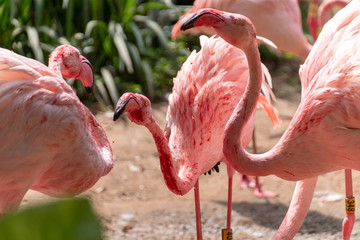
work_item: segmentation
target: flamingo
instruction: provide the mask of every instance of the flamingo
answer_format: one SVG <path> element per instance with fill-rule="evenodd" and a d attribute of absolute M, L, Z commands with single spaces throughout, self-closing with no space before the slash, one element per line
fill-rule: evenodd
<path fill-rule="evenodd" d="M 318 0 L 311 0 L 308 11 L 307 22 L 309 26 L 311 35 L 312 35 L 314 43 L 316 41 L 318 33 L 318 27 L 322 28 L 325 24 L 332 16 L 331 16 L 334 11 L 338 11 L 338 10 L 343 8 L 352 0 L 324 0 L 320 5 L 318 9 Z"/>
<path fill-rule="evenodd" d="M 239 140 L 245 125 L 251 117 L 256 106 L 261 85 L 261 65 L 255 37 L 256 33 L 253 25 L 249 19 L 241 15 L 232 14 L 212 9 L 206 9 L 200 10 L 184 23 L 183 29 L 200 26 L 213 27 L 219 35 L 227 41 L 245 52 L 249 65 L 249 78 L 248 85 L 243 98 L 238 103 L 225 128 L 223 143 L 223 151 L 227 163 L 231 165 L 235 170 L 245 174 L 260 176 L 273 174 L 283 179 L 293 181 L 300 181 L 295 190 L 289 210 L 273 239 L 292 239 L 300 227 L 309 207 L 318 175 L 342 169 L 351 169 L 360 170 L 359 151 L 360 136 L 357 132 L 360 126 L 360 111 L 358 102 L 360 101 L 360 85 L 358 79 L 360 64 L 359 42 L 360 38 L 360 0 L 353 0 L 344 8 L 337 13 L 324 27 L 304 64 L 300 70 L 300 77 L 302 85 L 302 96 L 300 104 L 289 126 L 277 144 L 268 152 L 261 154 L 251 154 L 246 151 Z M 353 216 L 345 216 L 343 224 L 343 239 L 349 239 L 354 221 Z"/>
<path fill-rule="evenodd" d="M 129 93 L 123 94 L 117 104 L 114 115 L 115 121 L 122 113 L 127 112 L 127 116 L 132 122 L 147 127 L 152 134 L 158 150 L 160 163 L 165 182 L 170 191 L 179 195 L 183 195 L 190 191 L 195 185 L 195 199 L 197 226 L 197 239 L 202 239 L 198 190 L 198 177 L 206 172 L 224 158 L 222 151 L 222 136 L 225 125 L 237 103 L 244 92 L 248 77 L 248 69 L 245 57 L 242 51 L 234 47 L 218 37 L 209 38 L 201 36 L 201 49 L 197 54 L 194 50 L 187 59 L 174 79 L 173 91 L 169 97 L 169 105 L 167 114 L 165 130 L 161 129 L 151 114 L 151 103 L 144 95 Z M 259 98 L 258 105 L 266 110 L 274 125 L 280 124 L 277 112 L 262 94 Z M 229 178 L 229 188 L 227 228 L 230 229 L 231 215 L 231 184 L 234 171 L 229 166 L 228 170 Z M 254 121 L 253 115 L 251 121 L 247 124 L 245 133 L 241 137 L 245 147 L 251 139 Z M 264 82 L 263 89 L 266 96 L 270 96 L 270 90 Z"/>
<path fill-rule="evenodd" d="M 49 56 L 49 68 L 55 72 L 60 76 L 62 76 L 65 78 L 73 78 L 80 79 L 88 94 L 92 94 L 93 90 L 93 86 L 94 80 L 93 71 L 91 63 L 84 57 L 80 53 L 78 50 L 70 45 L 61 45 L 56 48 Z"/>
<path fill-rule="evenodd" d="M 24 57 L 6 49 L 0 48 L 0 137 L 1 141 L 0 154 L 0 215 L 4 214 L 16 209 L 20 204 L 26 192 L 30 189 L 55 197 L 69 197 L 80 193 L 93 186 L 100 177 L 108 173 L 113 166 L 112 151 L 104 130 L 91 113 L 80 101 L 72 89 L 59 74 L 69 77 L 80 78 L 85 84 L 91 90 L 92 72 L 83 74 L 83 70 L 91 70 L 91 65 L 76 49 L 65 47 L 59 47 L 50 56 L 50 68 L 37 61 Z"/>
<path fill-rule="evenodd" d="M 197 10 L 203 8 L 207 7 L 239 13 L 249 17 L 253 22 L 260 36 L 262 36 L 272 41 L 276 45 L 279 50 L 292 52 L 304 60 L 310 51 L 311 47 L 304 36 L 301 23 L 301 15 L 297 0 L 288 0 L 284 1 L 270 0 L 234 0 L 228 1 L 224 0 L 220 1 L 216 0 L 196 0 L 194 3 L 192 8 L 186 12 L 174 26 L 172 32 L 172 39 L 176 38 L 183 33 L 180 28 L 186 18 Z M 190 29 L 187 33 L 197 34 L 202 33 L 209 35 L 213 35 L 215 31 L 209 28 L 203 28 L 201 29 Z M 240 187 L 252 186 L 252 181 L 248 176 L 243 175 L 240 181 Z M 254 192 L 256 196 L 264 197 L 265 195 L 258 191 L 261 185 L 258 177 L 255 177 L 255 185 Z M 256 151 L 255 138 L 253 136 L 253 146 L 254 152 Z M 275 196 L 271 194 L 267 196 Z"/>
<path fill-rule="evenodd" d="M 192 8 L 186 12 L 174 26 L 172 32 L 172 39 L 175 39 L 182 34 L 180 27 L 191 14 L 202 8 L 212 8 L 224 11 L 241 14 L 248 17 L 253 23 L 257 31 L 258 35 L 266 38 L 273 42 L 279 50 L 293 53 L 304 61 L 311 49 L 311 45 L 306 39 L 302 30 L 301 15 L 297 0 L 281 0 L 283 1 L 274 0 L 195 0 Z M 197 34 L 201 33 L 209 35 L 213 35 L 215 31 L 209 28 L 200 28 L 198 29 L 191 29 L 186 33 Z"/>

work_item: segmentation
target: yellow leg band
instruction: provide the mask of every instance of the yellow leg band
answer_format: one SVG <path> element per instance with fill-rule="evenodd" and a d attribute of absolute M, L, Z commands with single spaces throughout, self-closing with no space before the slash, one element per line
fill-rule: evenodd
<path fill-rule="evenodd" d="M 346 213 L 355 213 L 355 198 L 346 198 L 345 201 L 345 207 Z"/>
<path fill-rule="evenodd" d="M 233 238 L 232 229 L 222 229 L 222 240 L 233 240 Z"/>

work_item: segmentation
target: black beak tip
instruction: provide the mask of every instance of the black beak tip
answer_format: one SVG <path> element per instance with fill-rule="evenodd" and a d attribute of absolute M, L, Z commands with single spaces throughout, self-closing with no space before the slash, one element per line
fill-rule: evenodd
<path fill-rule="evenodd" d="M 113 117 L 113 121 L 116 121 L 120 116 L 122 114 L 117 111 L 115 111 Z"/>
<path fill-rule="evenodd" d="M 89 87 L 85 87 L 86 92 L 90 95 L 93 93 L 93 88 L 94 90 L 93 86 Z"/>
<path fill-rule="evenodd" d="M 194 18 L 192 18 L 190 19 L 181 25 L 180 29 L 181 31 L 185 31 L 189 29 L 194 27 L 194 22 L 191 20 Z"/>
<path fill-rule="evenodd" d="M 121 116 L 125 109 L 126 104 L 117 104 L 117 106 L 114 113 L 113 117 L 113 121 L 115 121 Z"/>

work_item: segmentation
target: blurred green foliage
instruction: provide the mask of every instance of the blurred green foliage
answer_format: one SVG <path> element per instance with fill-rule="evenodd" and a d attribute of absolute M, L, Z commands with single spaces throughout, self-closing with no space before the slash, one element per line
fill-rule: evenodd
<path fill-rule="evenodd" d="M 79 49 L 84 56 L 93 64 L 95 76 L 95 91 L 93 96 L 89 97 L 79 81 L 70 81 L 79 96 L 85 103 L 94 103 L 96 99 L 103 106 L 111 106 L 116 104 L 120 94 L 126 91 L 140 92 L 146 95 L 151 99 L 162 97 L 172 89 L 172 80 L 190 52 L 189 49 L 199 49 L 198 39 L 183 37 L 175 41 L 170 41 L 170 34 L 173 25 L 186 9 L 182 1 L 176 1 L 178 5 L 174 5 L 171 0 L 29 0 L 0 0 L 0 46 L 13 50 L 18 53 L 38 60 L 47 64 L 48 56 L 53 49 L 61 44 L 70 44 Z M 295 57 L 290 54 L 283 55 L 277 54 L 265 47 L 260 47 L 263 62 L 278 61 L 279 57 L 283 57 L 287 59 Z M 308 28 L 306 22 L 308 0 L 302 0 L 300 5 L 303 16 L 304 33 L 308 33 Z M 191 3 L 187 0 L 186 5 Z"/>
<path fill-rule="evenodd" d="M 79 81 L 72 82 L 80 98 L 94 101 L 94 97 L 104 105 L 112 105 L 116 103 L 120 93 L 127 91 L 142 92 L 152 99 L 161 96 L 172 89 L 172 79 L 176 74 L 189 52 L 183 41 L 170 42 L 170 34 L 173 23 L 177 20 L 182 12 L 169 0 L 158 1 L 145 0 L 8 0 L 1 0 L 0 5 L 0 46 L 13 50 L 18 53 L 38 60 L 47 64 L 48 55 L 57 46 L 61 44 L 70 44 L 79 49 L 84 56 L 89 59 L 94 68 L 96 83 L 95 95 L 89 99 Z"/>
<path fill-rule="evenodd" d="M 102 240 L 102 237 L 100 221 L 93 211 L 88 200 L 79 198 L 76 198 L 71 200 L 64 200 L 28 208 L 21 210 L 17 213 L 5 216 L 0 219 L 0 239 L 9 240 Z"/>

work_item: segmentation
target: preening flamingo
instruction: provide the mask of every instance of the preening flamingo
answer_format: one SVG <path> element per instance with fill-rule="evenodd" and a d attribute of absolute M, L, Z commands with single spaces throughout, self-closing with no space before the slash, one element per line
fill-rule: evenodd
<path fill-rule="evenodd" d="M 261 86 L 261 66 L 256 43 L 255 30 L 249 19 L 243 16 L 210 9 L 200 10 L 186 23 L 187 27 L 206 26 L 213 27 L 222 38 L 245 52 L 249 65 L 249 82 L 243 98 L 239 102 L 226 126 L 223 143 L 223 151 L 227 162 L 238 171 L 248 175 L 262 176 L 273 174 L 285 180 L 301 181 L 294 193 L 292 204 L 281 226 L 273 239 L 292 239 L 300 227 L 303 220 L 302 216 L 306 215 L 316 182 L 317 176 L 325 173 L 342 169 L 351 169 L 360 170 L 360 162 L 358 162 L 360 138 L 358 131 L 360 127 L 360 84 L 358 80 L 360 69 L 360 54 L 359 50 L 360 36 L 360 0 L 354 0 L 336 14 L 324 27 L 318 39 L 304 64 L 299 71 L 302 85 L 302 100 L 288 128 L 279 141 L 271 150 L 262 154 L 249 154 L 238 140 L 246 123 L 251 117 L 256 107 L 258 96 Z M 345 219 L 343 234 L 343 239 L 349 239 L 354 219 Z"/>
<path fill-rule="evenodd" d="M 71 75 L 67 66 L 74 68 L 90 70 L 91 68 L 88 61 L 80 56 L 78 51 L 65 51 L 61 53 L 62 48 L 57 49 L 50 59 L 50 68 L 37 61 L 19 55 L 11 51 L 0 48 L 0 137 L 1 141 L 0 152 L 0 215 L 17 208 L 28 189 L 32 189 L 54 197 L 69 197 L 80 193 L 88 189 L 102 176 L 108 173 L 113 166 L 112 151 L 104 131 L 93 115 L 80 101 L 72 89 L 59 74 L 61 72 L 54 72 L 60 65 L 62 74 L 66 73 L 68 77 L 81 77 L 84 82 L 88 83 L 92 82 L 92 72 L 84 74 L 91 79 L 85 79 L 81 71 Z"/>
<path fill-rule="evenodd" d="M 248 17 L 253 23 L 256 29 L 258 35 L 266 38 L 270 40 L 276 45 L 279 50 L 293 53 L 302 59 L 305 60 L 311 48 L 311 46 L 306 39 L 302 30 L 301 15 L 300 9 L 297 0 L 213 0 L 195 0 L 192 8 L 186 12 L 174 26 L 172 32 L 172 38 L 175 39 L 181 34 L 180 27 L 191 14 L 202 8 L 212 8 L 224 11 L 241 14 Z M 209 28 L 196 28 L 185 32 L 189 34 L 197 34 L 201 33 L 209 35 L 215 34 L 215 31 Z"/>
<path fill-rule="evenodd" d="M 222 145 L 222 137 L 225 125 L 237 103 L 244 92 L 248 78 L 248 68 L 245 56 L 241 50 L 234 47 L 218 37 L 209 38 L 201 36 L 201 49 L 197 54 L 194 50 L 185 62 L 175 78 L 172 94 L 170 95 L 165 130 L 162 130 L 151 115 L 151 103 L 144 95 L 129 93 L 125 93 L 119 100 L 114 115 L 115 121 L 123 112 L 127 112 L 128 118 L 133 122 L 147 127 L 152 134 L 158 150 L 161 168 L 165 182 L 170 191 L 179 195 L 183 195 L 190 191 L 198 181 L 198 177 L 209 170 L 218 162 L 223 160 Z M 280 121 L 275 110 L 262 94 L 258 102 L 259 106 L 263 107 L 275 125 Z M 242 142 L 245 146 L 250 142 L 254 122 L 252 116 L 242 137 Z M 231 185 L 230 188 L 228 210 L 228 229 L 230 224 L 231 202 Z M 270 90 L 265 83 L 262 88 L 266 96 L 270 96 Z M 197 225 L 198 239 L 202 239 L 200 225 Z M 229 182 L 231 182 L 233 170 L 228 168 Z M 198 217 L 201 211 L 196 211 Z"/>
<path fill-rule="evenodd" d="M 93 87 L 94 79 L 92 66 L 88 60 L 80 54 L 80 52 L 75 48 L 69 45 L 61 45 L 52 52 L 49 57 L 49 68 L 54 71 L 60 76 L 62 76 L 65 78 L 73 78 L 80 79 L 87 92 L 91 95 L 93 91 Z"/>

